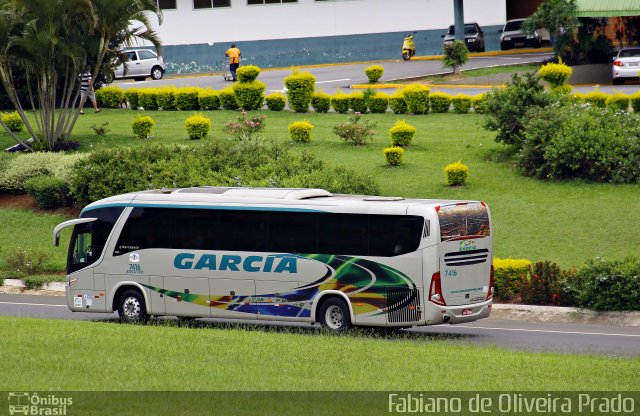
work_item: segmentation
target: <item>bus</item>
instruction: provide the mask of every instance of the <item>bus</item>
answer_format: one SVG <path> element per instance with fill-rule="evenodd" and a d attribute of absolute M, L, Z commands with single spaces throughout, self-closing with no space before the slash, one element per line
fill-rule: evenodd
<path fill-rule="evenodd" d="M 124 322 L 146 321 L 150 316 L 175 316 L 186 319 L 209 318 L 294 321 L 318 323 L 332 331 L 341 331 L 353 326 L 391 327 L 402 328 L 425 325 L 465 323 L 488 317 L 491 311 L 493 292 L 493 242 L 489 208 L 484 202 L 414 199 L 375 196 L 335 195 L 321 189 L 195 187 L 191 188 L 151 190 L 109 197 L 87 205 L 78 218 L 61 223 L 53 230 L 54 244 L 59 245 L 60 230 L 73 226 L 67 258 L 66 299 L 71 311 L 112 313 L 116 311 Z"/>

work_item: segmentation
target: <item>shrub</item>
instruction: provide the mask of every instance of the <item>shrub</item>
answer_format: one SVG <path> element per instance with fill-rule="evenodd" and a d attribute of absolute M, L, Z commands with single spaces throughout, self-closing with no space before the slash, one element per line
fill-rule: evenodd
<path fill-rule="evenodd" d="M 291 123 L 288 127 L 289 134 L 291 138 L 294 142 L 303 143 L 309 143 L 311 140 L 311 132 L 314 127 L 310 122 L 305 120 Z"/>
<path fill-rule="evenodd" d="M 572 74 L 572 68 L 563 63 L 561 57 L 558 63 L 548 63 L 542 66 L 538 71 L 538 75 L 545 81 L 549 83 L 552 88 L 560 87 L 569 79 Z"/>
<path fill-rule="evenodd" d="M 99 125 L 95 124 L 91 125 L 90 127 L 94 132 L 97 136 L 103 136 L 107 133 L 111 131 L 112 130 L 108 128 L 109 124 L 108 122 L 104 122 Z"/>
<path fill-rule="evenodd" d="M 3 113 L 1 117 L 4 124 L 8 127 L 11 132 L 17 133 L 22 131 L 24 127 L 24 124 L 18 112 L 16 111 L 11 113 Z"/>
<path fill-rule="evenodd" d="M 343 166 L 332 167 L 308 153 L 298 155 L 291 152 L 281 144 L 257 140 L 237 141 L 222 140 L 218 141 L 208 140 L 187 146 L 150 144 L 142 147 L 102 147 L 95 150 L 82 162 L 75 167 L 71 187 L 73 196 L 79 203 L 84 204 L 109 196 L 148 189 L 156 189 L 164 187 L 188 187 L 198 185 L 225 186 L 288 187 L 323 188 L 336 193 L 377 194 L 379 189 L 371 177 Z"/>
<path fill-rule="evenodd" d="M 36 275 L 29 275 L 31 276 L 26 276 L 21 279 L 24 284 L 26 289 L 34 290 L 42 288 L 46 284 L 57 281 L 61 281 L 63 280 L 58 280 L 58 276 Z"/>
<path fill-rule="evenodd" d="M 630 96 L 630 103 L 632 108 L 635 113 L 640 113 L 640 91 L 638 91 Z"/>
<path fill-rule="evenodd" d="M 331 104 L 334 110 L 338 113 L 343 114 L 348 112 L 350 107 L 350 96 L 340 92 L 337 92 L 331 99 Z"/>
<path fill-rule="evenodd" d="M 327 113 L 331 107 L 331 97 L 329 94 L 322 92 L 318 92 L 313 94 L 311 101 L 311 105 L 314 110 L 318 113 Z"/>
<path fill-rule="evenodd" d="M 132 126 L 133 134 L 137 137 L 141 139 L 147 140 L 151 138 L 152 129 L 155 123 L 151 117 L 138 115 L 132 122 Z"/>
<path fill-rule="evenodd" d="M 176 90 L 175 95 L 175 109 L 185 111 L 195 110 L 199 110 L 199 105 L 198 96 L 201 89 L 193 87 L 183 87 Z"/>
<path fill-rule="evenodd" d="M 494 267 L 494 295 L 497 299 L 505 301 L 509 300 L 519 291 L 520 283 L 524 277 L 528 275 L 529 268 L 532 266 L 532 262 L 525 259 L 513 259 L 509 258 L 505 259 L 501 259 L 495 258 L 493 263 Z"/>
<path fill-rule="evenodd" d="M 139 106 L 139 92 L 140 90 L 136 88 L 129 88 L 124 91 L 124 94 L 126 99 L 128 103 L 129 108 L 134 109 L 132 110 L 137 110 Z"/>
<path fill-rule="evenodd" d="M 284 80 L 285 87 L 287 88 L 287 93 L 289 101 L 289 107 L 294 111 L 298 113 L 303 113 L 308 111 L 312 96 L 314 91 L 316 79 L 311 73 L 294 71 L 291 75 L 287 76 Z"/>
<path fill-rule="evenodd" d="M 7 249 L 4 256 L 5 260 L 11 271 L 26 275 L 31 275 L 40 272 L 44 269 L 44 263 L 49 259 L 50 254 L 40 249 L 31 249 L 19 247 Z"/>
<path fill-rule="evenodd" d="M 621 93 L 614 93 L 608 97 L 605 103 L 606 107 L 610 108 L 615 111 L 628 111 L 630 99 L 629 95 Z"/>
<path fill-rule="evenodd" d="M 138 107 L 147 110 L 158 110 L 157 97 L 157 89 L 148 88 L 150 89 L 140 89 L 138 93 Z"/>
<path fill-rule="evenodd" d="M 486 100 L 486 95 L 487 94 L 483 93 L 471 97 L 472 106 L 475 112 L 479 114 L 483 114 L 484 112 L 484 108 Z"/>
<path fill-rule="evenodd" d="M 199 139 L 203 139 L 208 136 L 211 125 L 211 120 L 203 115 L 204 114 L 199 113 L 189 117 L 185 121 L 185 125 L 189 139 L 195 140 Z"/>
<path fill-rule="evenodd" d="M 176 94 L 178 89 L 174 87 L 164 87 L 157 89 L 156 101 L 159 109 L 166 110 L 176 110 Z"/>
<path fill-rule="evenodd" d="M 238 103 L 236 99 L 235 93 L 232 87 L 228 87 L 219 91 L 219 97 L 222 108 L 229 110 L 234 110 L 238 109 Z"/>
<path fill-rule="evenodd" d="M 252 82 L 240 82 L 234 83 L 232 88 L 235 94 L 238 105 L 241 109 L 248 110 L 257 110 L 262 108 L 264 100 L 264 92 L 267 85 L 259 81 L 254 81 Z"/>
<path fill-rule="evenodd" d="M 640 260 L 636 257 L 628 257 L 621 260 L 613 261 L 608 261 L 599 258 L 589 261 L 576 272 L 574 283 L 578 305 L 590 309 L 599 311 L 624 310 L 640 310 Z"/>
<path fill-rule="evenodd" d="M 268 109 L 272 111 L 281 111 L 285 108 L 286 104 L 286 97 L 282 94 L 278 93 L 274 93 L 264 98 Z"/>
<path fill-rule="evenodd" d="M 235 121 L 231 121 L 225 124 L 224 132 L 230 135 L 232 139 L 240 141 L 241 140 L 249 140 L 264 130 L 266 117 L 262 115 L 255 115 L 248 119 L 247 114 L 244 110 L 241 115 L 237 116 Z"/>
<path fill-rule="evenodd" d="M 608 96 L 607 94 L 597 90 L 587 93 L 584 97 L 584 101 L 596 107 L 603 108 L 605 107 Z"/>
<path fill-rule="evenodd" d="M 463 94 L 459 94 L 452 97 L 451 100 L 453 107 L 455 113 L 460 114 L 464 114 L 468 113 L 471 107 L 471 96 Z"/>
<path fill-rule="evenodd" d="M 25 182 L 25 188 L 28 194 L 34 198 L 39 208 L 44 209 L 48 209 L 61 207 L 67 205 L 68 187 L 64 180 L 59 179 L 49 176 L 42 175 L 30 179 Z"/>
<path fill-rule="evenodd" d="M 261 72 L 261 70 L 258 66 L 250 65 L 239 67 L 236 71 L 237 78 L 240 83 L 251 83 L 255 81 Z"/>
<path fill-rule="evenodd" d="M 367 102 L 363 93 L 357 92 L 350 94 L 349 99 L 350 107 L 354 112 L 358 112 L 363 114 L 367 112 Z"/>
<path fill-rule="evenodd" d="M 551 88 L 552 93 L 567 95 L 571 94 L 571 93 L 573 89 L 572 85 L 565 84 Z"/>
<path fill-rule="evenodd" d="M 448 186 L 461 186 L 465 185 L 468 175 L 468 167 L 460 161 L 453 163 L 449 164 L 444 167 L 445 181 Z"/>
<path fill-rule="evenodd" d="M 201 109 L 206 110 L 216 110 L 220 108 L 220 100 L 218 91 L 210 89 L 204 89 L 199 91 L 198 98 L 199 105 Z"/>
<path fill-rule="evenodd" d="M 571 101 L 575 103 L 581 104 L 586 102 L 586 95 L 585 93 L 577 92 L 572 94 L 571 95 Z"/>
<path fill-rule="evenodd" d="M 391 142 L 392 146 L 397 147 L 405 147 L 410 145 L 416 131 L 416 128 L 410 125 L 403 120 L 398 120 L 393 127 L 389 130 L 391 137 Z"/>
<path fill-rule="evenodd" d="M 109 108 L 120 108 L 121 103 L 125 100 L 125 94 L 123 90 L 116 86 L 107 86 L 99 89 L 95 91 L 96 100 L 102 107 Z"/>
<path fill-rule="evenodd" d="M 38 152 L 34 153 L 21 154 L 9 158 L 0 168 L 0 190 L 15 192 L 25 190 L 25 183 L 32 178 L 43 175 L 59 179 L 68 184 L 73 165 L 82 159 L 86 158 L 87 154 L 70 154 L 46 152 Z"/>
<path fill-rule="evenodd" d="M 407 111 L 407 106 L 404 95 L 403 95 L 402 91 L 397 91 L 389 97 L 389 106 L 394 113 L 395 114 L 405 114 Z"/>
<path fill-rule="evenodd" d="M 529 274 L 522 277 L 520 285 L 520 295 L 524 304 L 539 305 L 551 304 L 559 306 L 567 306 L 575 304 L 575 297 L 571 286 L 573 278 L 573 271 L 562 271 L 557 264 L 547 261 L 542 262 L 537 262 L 529 268 Z"/>
<path fill-rule="evenodd" d="M 431 111 L 435 113 L 443 113 L 448 112 L 451 104 L 451 97 L 449 94 L 442 92 L 435 92 L 430 95 L 429 99 L 431 107 Z"/>
<path fill-rule="evenodd" d="M 407 112 L 414 114 L 426 114 L 429 110 L 429 97 L 430 89 L 425 86 L 417 84 L 413 84 L 403 88 L 403 95 L 407 105 Z"/>
<path fill-rule="evenodd" d="M 380 65 L 372 65 L 366 68 L 365 69 L 365 73 L 370 83 L 374 83 L 378 81 L 382 76 L 384 72 L 384 68 Z"/>
<path fill-rule="evenodd" d="M 454 74 L 458 74 L 460 66 L 465 65 L 468 61 L 468 54 L 469 52 L 465 42 L 456 39 L 453 43 L 444 45 L 444 48 L 442 60 L 443 65 L 447 67 L 452 68 Z"/>
<path fill-rule="evenodd" d="M 353 117 L 349 117 L 347 122 L 336 125 L 333 129 L 335 134 L 347 143 L 358 146 L 364 145 L 373 140 L 374 130 L 376 123 L 366 119 L 363 123 L 360 122 L 362 117 L 360 113 L 355 113 Z"/>
<path fill-rule="evenodd" d="M 369 104 L 369 108 L 372 113 L 385 113 L 389 106 L 389 96 L 382 92 L 378 92 L 370 99 Z"/>
<path fill-rule="evenodd" d="M 402 147 L 392 146 L 394 147 L 384 148 L 384 152 L 385 158 L 388 164 L 392 166 L 397 166 L 402 164 L 403 162 L 404 149 Z"/>

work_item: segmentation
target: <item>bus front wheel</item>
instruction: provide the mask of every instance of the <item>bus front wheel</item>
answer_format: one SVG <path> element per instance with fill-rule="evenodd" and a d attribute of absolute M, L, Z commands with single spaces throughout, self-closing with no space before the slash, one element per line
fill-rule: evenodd
<path fill-rule="evenodd" d="M 129 323 L 143 323 L 147 321 L 149 317 L 146 311 L 146 307 L 144 299 L 142 295 L 138 290 L 130 289 L 123 293 L 120 299 L 118 311 L 121 321 Z"/>
<path fill-rule="evenodd" d="M 347 330 L 351 325 L 350 312 L 348 306 L 342 299 L 336 298 L 330 298 L 323 302 L 320 311 L 320 323 L 326 328 L 335 332 L 339 332 Z"/>

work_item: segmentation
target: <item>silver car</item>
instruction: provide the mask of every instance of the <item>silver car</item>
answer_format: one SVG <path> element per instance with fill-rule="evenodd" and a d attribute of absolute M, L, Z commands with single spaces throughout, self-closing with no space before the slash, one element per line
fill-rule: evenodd
<path fill-rule="evenodd" d="M 162 56 L 158 56 L 153 50 L 147 49 L 139 49 L 135 50 L 127 50 L 122 52 L 129 56 L 125 63 L 118 66 L 114 71 L 114 79 L 134 78 L 137 81 L 142 81 L 149 77 L 155 80 L 159 80 L 163 77 L 166 67 Z"/>
<path fill-rule="evenodd" d="M 623 84 L 625 80 L 630 79 L 628 80 L 637 79 L 640 77 L 640 48 L 622 48 L 613 59 L 612 69 L 613 85 Z"/>

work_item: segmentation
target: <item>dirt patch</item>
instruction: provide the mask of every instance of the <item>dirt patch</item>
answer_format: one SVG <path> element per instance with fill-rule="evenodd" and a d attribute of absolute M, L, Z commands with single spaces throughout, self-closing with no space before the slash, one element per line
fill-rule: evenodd
<path fill-rule="evenodd" d="M 72 217 L 78 217 L 81 210 L 80 208 L 74 206 L 48 210 L 43 210 L 39 209 L 33 197 L 27 194 L 4 194 L 0 193 L 0 209 L 5 208 L 16 208 L 29 210 L 40 213 L 57 214 Z"/>

